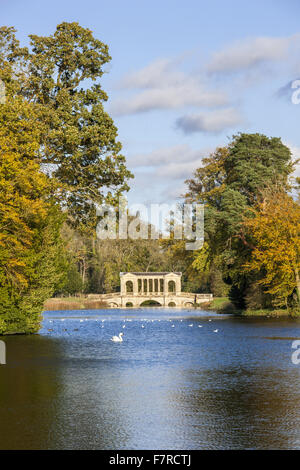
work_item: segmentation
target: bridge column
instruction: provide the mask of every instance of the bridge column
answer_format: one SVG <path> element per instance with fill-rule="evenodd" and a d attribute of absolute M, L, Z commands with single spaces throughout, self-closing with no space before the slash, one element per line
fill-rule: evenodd
<path fill-rule="evenodd" d="M 164 280 L 164 288 L 163 290 L 165 296 L 168 292 L 168 282 L 165 278 Z"/>
<path fill-rule="evenodd" d="M 138 295 L 138 280 L 136 277 L 133 281 L 133 295 Z"/>
<path fill-rule="evenodd" d="M 121 295 L 125 295 L 126 293 L 126 280 L 122 277 L 124 276 L 121 276 L 120 283 L 120 287 Z"/>
<path fill-rule="evenodd" d="M 167 306 L 168 302 L 167 299 L 168 287 L 168 283 L 165 277 L 163 279 L 163 294 L 164 302 L 164 306 Z"/>

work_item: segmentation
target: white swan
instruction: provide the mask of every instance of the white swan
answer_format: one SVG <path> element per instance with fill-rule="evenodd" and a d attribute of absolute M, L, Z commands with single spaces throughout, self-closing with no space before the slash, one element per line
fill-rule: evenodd
<path fill-rule="evenodd" d="M 218 329 L 216 329 L 215 328 L 214 333 L 218 333 Z"/>
<path fill-rule="evenodd" d="M 123 342 L 123 337 L 122 339 L 123 333 L 119 333 L 119 335 L 117 336 L 113 336 L 111 339 L 111 341 L 116 342 Z"/>

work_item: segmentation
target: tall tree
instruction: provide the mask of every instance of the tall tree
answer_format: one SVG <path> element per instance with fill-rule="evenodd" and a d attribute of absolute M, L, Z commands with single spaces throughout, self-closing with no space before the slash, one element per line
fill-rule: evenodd
<path fill-rule="evenodd" d="M 58 25 L 54 34 L 46 37 L 30 35 L 30 48 L 21 48 L 15 36 L 14 28 L 0 27 L 0 63 L 3 67 L 0 72 L 0 77 L 6 85 L 8 90 L 17 93 L 34 105 L 36 116 L 36 124 L 40 130 L 40 145 L 38 151 L 38 157 L 48 170 L 51 177 L 55 177 L 60 184 L 60 196 L 75 222 L 84 223 L 96 213 L 92 203 L 101 204 L 105 198 L 111 201 L 123 191 L 128 189 L 127 180 L 132 176 L 125 166 L 125 158 L 120 154 L 121 144 L 117 140 L 117 130 L 112 119 L 104 109 L 104 104 L 108 97 L 101 87 L 99 80 L 104 72 L 104 67 L 111 59 L 108 52 L 108 46 L 93 37 L 92 32 L 76 23 L 65 22 Z"/>
<path fill-rule="evenodd" d="M 120 192 L 128 189 L 127 181 L 132 175 L 126 168 L 124 156 L 120 155 L 121 145 L 117 139 L 117 130 L 111 118 L 103 108 L 108 95 L 101 89 L 100 80 L 110 59 L 107 45 L 94 38 L 92 32 L 76 23 L 64 23 L 58 25 L 54 34 L 47 37 L 31 35 L 29 48 L 21 46 L 15 35 L 15 29 L 11 27 L 0 27 L 0 78 L 5 85 L 6 102 L 0 106 L 0 332 L 35 332 L 39 326 L 39 317 L 44 300 L 61 287 L 64 258 L 60 236 L 63 211 L 71 221 L 87 233 L 96 224 L 96 205 L 104 201 L 115 202 Z M 82 276 L 84 284 L 86 273 L 86 252 L 82 257 Z"/>
<path fill-rule="evenodd" d="M 203 160 L 204 166 L 197 170 L 194 178 L 187 181 L 189 190 L 186 199 L 205 203 L 205 232 L 209 247 L 211 259 L 217 258 L 221 263 L 224 278 L 231 286 L 231 297 L 238 308 L 246 308 L 245 299 L 248 290 L 253 282 L 252 276 L 246 274 L 242 267 L 249 257 L 251 252 L 243 230 L 243 218 L 256 203 L 262 191 L 275 185 L 284 191 L 289 189 L 289 176 L 293 170 L 293 164 L 289 148 L 284 145 L 279 138 L 269 138 L 260 134 L 241 134 L 234 136 L 226 149 L 219 149 L 207 159 Z"/>
<path fill-rule="evenodd" d="M 63 274 L 63 252 L 59 236 L 62 217 L 60 209 L 51 198 L 52 186 L 53 182 L 41 171 L 40 166 L 34 159 L 35 152 L 39 145 L 29 105 L 18 100 L 10 101 L 0 106 L 0 334 L 9 333 L 32 333 L 38 331 L 44 301 L 53 293 Z M 10 140 L 3 130 L 3 118 L 9 111 L 14 118 L 14 124 L 15 132 Z M 15 149 L 18 136 L 20 140 L 20 153 Z"/>

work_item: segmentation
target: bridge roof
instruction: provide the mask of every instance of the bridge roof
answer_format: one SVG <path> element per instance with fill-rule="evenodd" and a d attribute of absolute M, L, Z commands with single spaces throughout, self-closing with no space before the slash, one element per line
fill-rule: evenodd
<path fill-rule="evenodd" d="M 181 277 L 182 273 L 183 272 L 121 272 L 120 275 L 131 274 L 139 276 L 153 276 L 166 275 L 171 274 L 180 275 Z"/>

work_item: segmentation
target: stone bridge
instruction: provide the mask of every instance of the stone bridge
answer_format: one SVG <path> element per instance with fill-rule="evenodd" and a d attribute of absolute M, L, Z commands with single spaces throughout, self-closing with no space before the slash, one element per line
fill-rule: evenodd
<path fill-rule="evenodd" d="M 180 307 L 187 307 L 192 306 L 196 303 L 203 303 L 213 301 L 213 294 L 198 294 L 181 292 L 181 277 L 182 273 L 178 272 L 128 272 L 126 273 L 120 273 L 121 288 L 120 293 L 116 293 L 88 296 L 91 297 L 101 299 L 113 308 L 122 307 L 140 307 L 146 302 L 151 301 L 159 306 Z"/>

